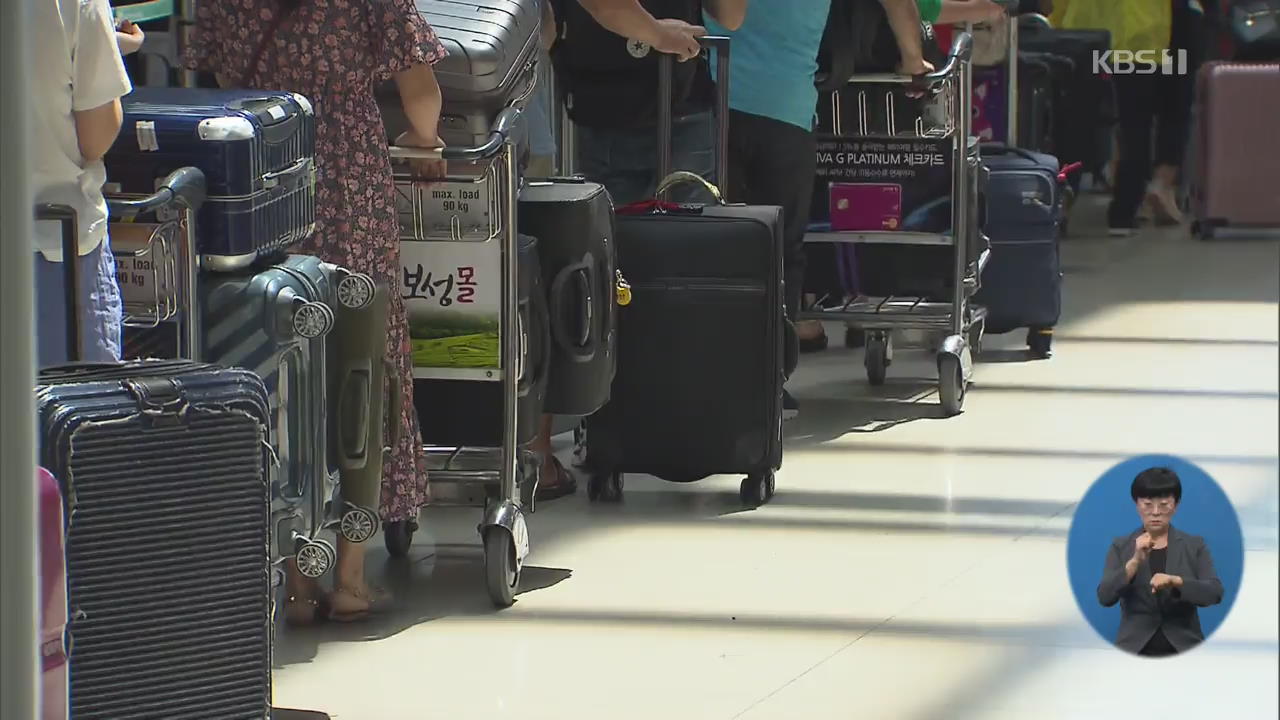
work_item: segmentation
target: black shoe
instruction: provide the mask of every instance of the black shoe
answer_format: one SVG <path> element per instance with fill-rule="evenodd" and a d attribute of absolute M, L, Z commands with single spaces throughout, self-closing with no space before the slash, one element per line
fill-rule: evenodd
<path fill-rule="evenodd" d="M 799 409 L 798 403 L 792 395 L 784 388 L 782 398 L 783 416 L 783 420 L 786 421 L 793 419 L 798 415 Z"/>

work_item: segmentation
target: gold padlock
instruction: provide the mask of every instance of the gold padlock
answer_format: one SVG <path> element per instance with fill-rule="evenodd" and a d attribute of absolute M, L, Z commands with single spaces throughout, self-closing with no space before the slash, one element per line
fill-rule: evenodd
<path fill-rule="evenodd" d="M 632 293 L 630 285 L 623 276 L 620 270 L 616 270 L 616 297 L 617 305 L 623 307 L 629 305 L 632 299 Z"/>

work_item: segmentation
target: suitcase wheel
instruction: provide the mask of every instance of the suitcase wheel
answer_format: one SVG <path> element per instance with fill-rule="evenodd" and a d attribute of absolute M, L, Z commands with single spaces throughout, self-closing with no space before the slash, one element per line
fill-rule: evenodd
<path fill-rule="evenodd" d="M 298 336 L 309 339 L 318 338 L 328 333 L 333 327 L 335 323 L 335 316 L 332 310 L 327 304 L 316 302 L 305 302 L 297 307 L 293 316 L 293 330 Z"/>
<path fill-rule="evenodd" d="M 1049 359 L 1052 355 L 1052 345 L 1053 333 L 1052 329 L 1032 329 L 1028 331 L 1026 340 L 1031 356 L 1037 359 Z"/>
<path fill-rule="evenodd" d="M 623 497 L 624 482 L 622 473 L 618 472 L 592 474 L 588 481 L 588 499 L 593 502 L 597 501 L 615 503 L 620 502 Z"/>
<path fill-rule="evenodd" d="M 412 543 L 413 536 L 418 528 L 417 520 L 405 520 L 383 523 L 384 545 L 392 558 L 403 558 L 407 556 Z"/>
<path fill-rule="evenodd" d="M 379 523 L 379 518 L 376 512 L 362 507 L 348 506 L 342 516 L 340 522 L 340 531 L 343 538 L 352 543 L 359 544 L 366 542 L 376 534 Z"/>
<path fill-rule="evenodd" d="M 300 573 L 305 577 L 313 579 L 319 578 L 326 574 L 336 563 L 336 550 L 330 542 L 317 538 L 301 542 L 295 553 L 295 559 Z"/>
<path fill-rule="evenodd" d="M 373 302 L 376 291 L 376 285 L 371 277 L 363 273 L 350 273 L 339 282 L 337 289 L 338 300 L 343 307 L 351 309 L 363 309 Z"/>
<path fill-rule="evenodd" d="M 743 504 L 751 508 L 759 507 L 769 502 L 775 494 L 775 473 L 772 469 L 767 471 L 754 473 L 745 478 L 740 485 L 740 494 Z"/>
<path fill-rule="evenodd" d="M 864 360 L 868 381 L 873 386 L 880 386 L 885 383 L 888 367 L 892 361 L 889 334 L 883 331 L 867 333 L 865 343 Z"/>

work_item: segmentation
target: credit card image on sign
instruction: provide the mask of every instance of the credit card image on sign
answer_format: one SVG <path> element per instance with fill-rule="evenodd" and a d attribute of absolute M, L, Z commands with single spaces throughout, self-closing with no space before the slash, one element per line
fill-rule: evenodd
<path fill-rule="evenodd" d="M 902 186 L 898 184 L 872 183 L 846 183 L 832 182 L 830 186 L 830 219 L 832 231 L 863 231 L 896 230 L 900 228 L 902 219 Z"/>

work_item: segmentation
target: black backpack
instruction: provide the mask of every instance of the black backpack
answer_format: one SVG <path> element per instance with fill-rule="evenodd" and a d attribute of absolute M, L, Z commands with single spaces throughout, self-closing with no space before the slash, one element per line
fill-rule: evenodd
<path fill-rule="evenodd" d="M 832 0 L 828 20 L 819 50 L 819 70 L 816 83 L 820 91 L 831 91 L 843 88 L 856 73 L 881 73 L 894 71 L 900 62 L 900 55 L 895 38 L 880 0 Z M 922 40 L 924 57 L 936 67 L 945 59 L 939 47 L 931 25 L 922 22 Z"/>
<path fill-rule="evenodd" d="M 584 126 L 609 128 L 642 127 L 655 124 L 657 111 L 658 51 L 606 30 L 575 0 L 550 0 L 556 16 L 557 40 L 550 53 L 561 98 L 575 122 Z M 700 58 L 673 65 L 673 108 L 677 115 L 712 109 L 711 80 L 706 59 Z M 657 18 L 674 18 L 701 25 L 702 0 L 642 0 L 642 6 Z"/>

